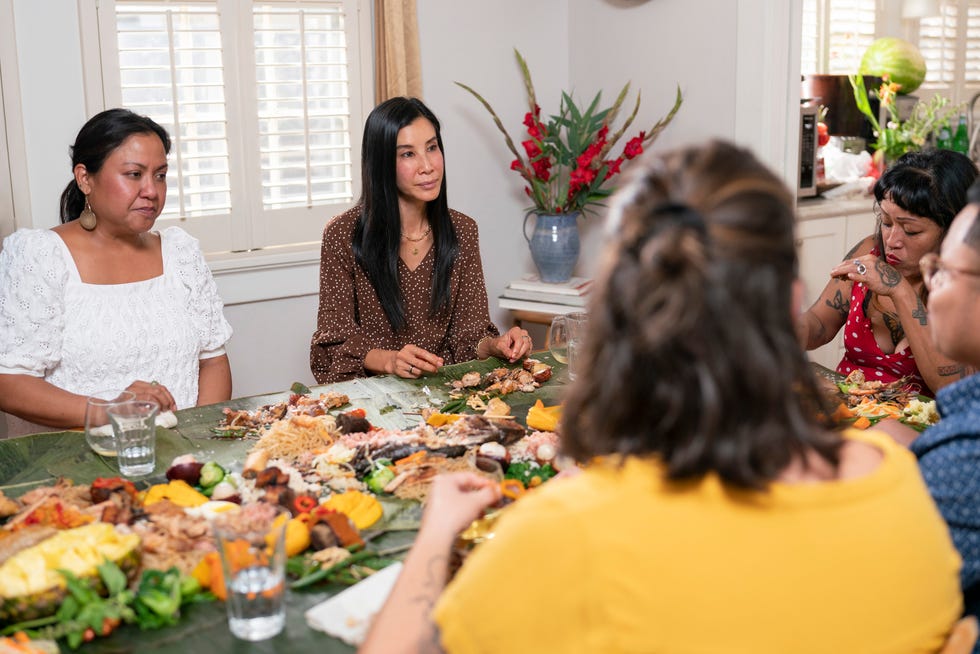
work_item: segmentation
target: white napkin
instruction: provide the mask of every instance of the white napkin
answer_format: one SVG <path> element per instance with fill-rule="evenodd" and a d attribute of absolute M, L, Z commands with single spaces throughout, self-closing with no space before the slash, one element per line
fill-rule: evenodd
<path fill-rule="evenodd" d="M 173 411 L 160 412 L 156 417 L 155 422 L 156 426 L 169 429 L 174 427 L 179 423 Z M 107 424 L 90 429 L 92 434 L 100 436 L 113 436 L 112 424 Z"/>
<path fill-rule="evenodd" d="M 309 609 L 305 614 L 308 626 L 338 638 L 353 646 L 359 646 L 364 640 L 373 618 L 380 610 L 391 591 L 402 568 L 402 562 L 397 562 L 375 573 L 353 586 Z"/>

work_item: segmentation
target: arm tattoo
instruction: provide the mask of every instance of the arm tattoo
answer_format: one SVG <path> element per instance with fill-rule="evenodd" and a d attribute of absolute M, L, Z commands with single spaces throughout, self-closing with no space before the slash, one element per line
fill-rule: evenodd
<path fill-rule="evenodd" d="M 954 376 L 962 378 L 965 373 L 965 369 L 962 365 L 954 364 L 955 365 L 943 366 L 939 366 L 937 369 L 937 373 L 942 377 L 952 377 Z"/>
<path fill-rule="evenodd" d="M 882 260 L 877 260 L 875 263 L 875 268 L 879 275 L 881 280 L 886 286 L 891 287 L 898 285 L 902 278 L 899 272 Z"/>
<path fill-rule="evenodd" d="M 927 325 L 927 313 L 924 305 L 921 298 L 917 298 L 917 304 L 916 308 L 912 312 L 912 317 L 916 319 L 919 323 L 919 324 L 923 326 Z"/>
<path fill-rule="evenodd" d="M 832 300 L 827 300 L 825 305 L 835 310 L 840 314 L 842 318 L 846 319 L 849 311 L 849 304 L 844 301 L 843 296 L 840 290 L 836 290 Z"/>
<path fill-rule="evenodd" d="M 813 317 L 817 327 L 816 334 L 812 335 L 818 339 L 822 339 L 826 333 L 826 328 L 822 321 L 819 318 Z M 810 324 L 813 325 L 812 321 Z"/>
<path fill-rule="evenodd" d="M 896 314 L 887 312 L 883 312 L 882 314 L 885 326 L 886 326 L 890 333 L 893 344 L 897 345 L 904 337 L 904 331 Z"/>
<path fill-rule="evenodd" d="M 449 561 L 448 555 L 443 554 L 433 557 L 428 564 L 428 576 L 418 589 L 417 595 L 412 599 L 413 603 L 422 604 L 426 618 L 426 622 L 419 640 L 417 651 L 421 654 L 443 654 L 444 650 L 441 646 L 441 635 L 438 626 L 432 618 L 432 611 L 436 602 L 444 589 Z"/>

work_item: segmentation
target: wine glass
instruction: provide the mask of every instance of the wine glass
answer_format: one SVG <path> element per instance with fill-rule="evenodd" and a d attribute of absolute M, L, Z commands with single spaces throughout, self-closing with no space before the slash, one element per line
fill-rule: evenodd
<path fill-rule="evenodd" d="M 85 435 L 88 445 L 98 454 L 104 456 L 116 456 L 116 449 L 115 438 L 111 422 L 107 410 L 124 402 L 134 400 L 136 395 L 131 391 L 120 389 L 105 389 L 91 394 L 87 399 L 85 417 Z"/>
<path fill-rule="evenodd" d="M 577 375 L 576 356 L 584 343 L 588 320 L 588 314 L 584 312 L 573 312 L 568 314 L 556 316 L 552 321 L 549 333 L 550 345 L 550 351 L 557 362 L 568 364 L 568 378 L 573 381 Z"/>
<path fill-rule="evenodd" d="M 568 364 L 568 334 L 567 323 L 563 315 L 553 317 L 549 333 L 549 348 L 552 355 L 557 362 L 564 364 Z"/>

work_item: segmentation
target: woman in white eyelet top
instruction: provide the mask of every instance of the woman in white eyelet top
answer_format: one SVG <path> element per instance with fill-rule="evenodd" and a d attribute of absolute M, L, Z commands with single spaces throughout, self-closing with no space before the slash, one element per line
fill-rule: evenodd
<path fill-rule="evenodd" d="M 53 229 L 22 229 L 7 237 L 0 252 L 0 408 L 13 416 L 51 428 L 77 427 L 83 424 L 86 396 L 103 389 L 128 388 L 142 398 L 155 399 L 164 411 L 227 400 L 231 393 L 230 367 L 224 348 L 232 332 L 214 281 L 196 239 L 175 226 L 157 232 L 151 230 L 164 205 L 169 140 L 164 129 L 149 119 L 118 108 L 97 114 L 83 127 L 72 149 L 75 176 L 62 197 L 62 224 Z"/>

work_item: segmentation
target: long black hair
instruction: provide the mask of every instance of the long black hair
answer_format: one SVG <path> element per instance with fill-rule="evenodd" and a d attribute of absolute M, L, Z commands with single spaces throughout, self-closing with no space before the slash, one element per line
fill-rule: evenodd
<path fill-rule="evenodd" d="M 783 183 L 747 150 L 718 141 L 638 162 L 637 176 L 616 194 L 610 213 L 612 234 L 589 307 L 590 321 L 580 367 L 593 372 L 576 380 L 566 398 L 562 447 L 579 462 L 599 455 L 657 455 L 671 480 L 693 480 L 713 472 L 732 487 L 763 489 L 794 461 L 806 462 L 812 453 L 836 467 L 842 440 L 834 431 L 813 371 L 797 339 L 791 305 L 798 264 L 795 241 L 795 199 Z"/>
<path fill-rule="evenodd" d="M 954 218 L 967 202 L 967 191 L 978 176 L 977 166 L 966 155 L 950 150 L 937 150 L 915 151 L 904 154 L 884 172 L 875 184 L 873 191 L 877 202 L 888 199 L 904 210 L 914 215 L 931 220 L 939 226 L 943 237 Z M 876 243 L 883 256 L 884 251 L 879 217 L 877 227 Z"/>
<path fill-rule="evenodd" d="M 353 249 L 355 260 L 370 280 L 393 330 L 397 332 L 404 328 L 406 321 L 404 301 L 399 284 L 398 268 L 401 227 L 396 172 L 397 137 L 399 131 L 419 118 L 427 119 L 434 127 L 439 148 L 444 153 L 439 120 L 421 101 L 415 98 L 395 97 L 378 105 L 367 118 L 362 143 L 362 193 L 360 201 L 362 212 L 353 235 Z M 439 196 L 427 204 L 426 211 L 434 242 L 435 255 L 429 315 L 433 316 L 449 309 L 450 299 L 449 279 L 452 267 L 458 253 L 458 240 L 450 218 L 446 188 L 446 176 L 444 170 Z"/>
<path fill-rule="evenodd" d="M 72 171 L 78 163 L 84 165 L 89 174 L 95 174 L 101 169 L 109 155 L 124 143 L 126 139 L 136 134 L 156 134 L 163 144 L 165 153 L 169 154 L 171 147 L 171 140 L 165 129 L 149 117 L 143 116 L 126 109 L 114 108 L 97 113 L 85 123 L 77 135 L 74 143 L 70 148 Z M 86 199 L 73 176 L 60 197 L 60 217 L 62 223 L 67 223 L 78 218 L 85 206 Z"/>

